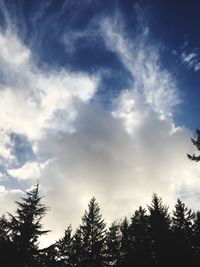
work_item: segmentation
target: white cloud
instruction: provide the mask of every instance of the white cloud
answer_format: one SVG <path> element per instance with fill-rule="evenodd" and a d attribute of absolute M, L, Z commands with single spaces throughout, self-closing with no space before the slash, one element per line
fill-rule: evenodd
<path fill-rule="evenodd" d="M 33 162 L 26 162 L 22 167 L 13 169 L 8 169 L 8 174 L 20 180 L 25 180 L 30 179 L 35 181 L 35 180 L 40 178 L 41 177 L 41 173 L 49 163 L 49 161 L 47 161 L 43 163 Z"/>
<path fill-rule="evenodd" d="M 12 161 L 14 158 L 14 156 L 12 154 L 12 148 L 13 146 L 9 135 L 7 135 L 2 129 L 0 132 L 0 156 L 2 159 L 0 162 L 4 159 L 7 159 L 8 162 Z"/>
<path fill-rule="evenodd" d="M 2 186 L 0 186 L 0 203 L 1 201 L 0 210 L 0 214 L 6 214 L 8 212 L 14 212 L 16 207 L 15 201 L 21 197 L 23 193 L 23 191 L 19 189 L 6 189 L 6 187 Z"/>
<path fill-rule="evenodd" d="M 189 53 L 183 52 L 182 52 L 180 57 L 181 57 L 182 62 L 187 68 L 195 71 L 195 72 L 200 70 L 200 66 L 199 53 L 197 49 L 193 49 L 195 50 Z"/>
<path fill-rule="evenodd" d="M 14 157 L 10 148 L 9 139 L 9 135 L 13 132 L 24 135 L 30 140 L 34 141 L 44 137 L 48 132 L 73 131 L 71 123 L 75 118 L 77 114 L 76 110 L 81 103 L 84 104 L 91 99 L 96 90 L 98 79 L 81 73 L 72 73 L 65 70 L 44 70 L 37 67 L 33 59 L 30 51 L 17 36 L 14 32 L 9 30 L 0 33 L 0 57 L 1 61 L 0 66 L 1 81 L 0 88 L 0 127 L 1 131 L 0 146 L 0 155 L 7 160 Z"/>
<path fill-rule="evenodd" d="M 155 111 L 167 116 L 171 114 L 176 106 L 180 101 L 178 87 L 177 89 L 176 81 L 171 73 L 162 67 L 159 57 L 159 47 L 148 44 L 149 32 L 145 27 L 141 36 L 137 36 L 134 40 L 129 40 L 125 33 L 125 29 L 119 17 L 113 20 L 108 19 L 103 21 L 101 29 L 102 29 L 102 35 L 104 38 L 108 48 L 116 53 L 126 69 L 130 72 L 134 81 L 134 86 L 133 90 L 139 92 L 139 94 L 143 96 L 146 103 L 150 105 Z"/>

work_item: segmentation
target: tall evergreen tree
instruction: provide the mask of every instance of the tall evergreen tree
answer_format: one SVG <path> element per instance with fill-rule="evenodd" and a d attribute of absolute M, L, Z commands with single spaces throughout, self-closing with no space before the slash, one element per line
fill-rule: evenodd
<path fill-rule="evenodd" d="M 196 267 L 198 263 L 199 265 L 200 259 L 200 214 L 199 210 L 196 214 L 194 221 L 193 228 L 193 247 L 194 259 L 195 265 Z"/>
<path fill-rule="evenodd" d="M 120 229 L 121 229 L 121 249 L 120 262 L 120 266 L 123 267 L 127 267 L 131 266 L 131 242 L 129 228 L 129 223 L 126 217 L 125 218 L 122 222 Z"/>
<path fill-rule="evenodd" d="M 77 228 L 72 240 L 71 258 L 72 266 L 75 267 L 80 267 L 84 266 L 81 264 L 84 262 L 85 258 L 84 259 L 83 241 L 83 237 L 82 232 L 80 227 L 78 228 Z"/>
<path fill-rule="evenodd" d="M 119 266 L 121 251 L 121 234 L 120 227 L 119 223 L 115 222 L 113 223 L 112 223 L 108 230 L 106 238 L 106 260 L 107 264 L 106 265 L 110 267 L 117 267 Z"/>
<path fill-rule="evenodd" d="M 132 261 L 133 266 L 138 267 L 148 266 L 151 261 L 150 239 L 149 226 L 148 221 L 148 217 L 146 213 L 146 210 L 141 207 L 139 207 L 139 209 L 135 211 L 134 215 L 131 219 L 130 230 L 131 245 L 132 251 L 132 258 L 131 263 Z"/>
<path fill-rule="evenodd" d="M 173 234 L 174 238 L 173 243 L 174 247 L 176 250 L 176 254 L 173 258 L 177 260 L 177 264 L 184 266 L 184 264 L 191 264 L 192 254 L 193 224 L 194 214 L 191 210 L 187 208 L 183 202 L 178 199 L 176 204 L 175 207 L 175 211 L 173 212 L 172 223 Z"/>
<path fill-rule="evenodd" d="M 38 183 L 32 190 L 26 193 L 26 197 L 21 197 L 22 201 L 20 202 L 17 201 L 16 203 L 18 207 L 15 215 L 9 214 L 10 218 L 9 225 L 11 232 L 11 239 L 17 247 L 18 252 L 20 256 L 20 266 L 32 267 L 37 266 L 39 259 L 38 239 L 42 234 L 46 234 L 48 231 L 42 230 L 42 226 L 41 221 L 42 217 L 46 214 L 47 209 L 41 202 L 41 198 L 38 193 L 39 185 Z"/>
<path fill-rule="evenodd" d="M 64 266 L 70 267 L 73 266 L 72 263 L 72 242 L 73 244 L 72 229 L 70 225 L 65 231 L 65 233 L 64 237 L 57 242 L 56 245 L 58 252 L 57 251 L 58 259 L 62 264 Z"/>
<path fill-rule="evenodd" d="M 148 206 L 149 212 L 150 212 L 149 219 L 150 233 L 151 243 L 152 265 L 155 266 L 166 266 L 168 265 L 170 260 L 169 256 L 170 244 L 170 216 L 168 212 L 168 208 L 162 203 L 162 199 L 160 198 L 155 194 L 154 193 L 152 200 L 151 206 Z"/>
<path fill-rule="evenodd" d="M 88 211 L 85 211 L 85 213 L 82 219 L 82 222 L 81 229 L 83 245 L 82 250 L 82 267 L 99 267 L 104 266 L 105 256 L 105 232 L 106 234 L 104 219 L 103 221 L 102 216 L 100 213 L 100 209 L 98 203 L 97 203 L 95 198 L 93 197 L 90 201 L 90 202 L 88 206 Z"/>
<path fill-rule="evenodd" d="M 191 138 L 192 143 L 195 147 L 196 145 L 197 150 L 200 151 L 200 130 L 198 129 L 196 130 L 197 138 L 195 139 Z M 200 161 L 200 155 L 196 156 L 194 153 L 193 155 L 187 154 L 187 155 L 189 159 L 197 162 Z"/>

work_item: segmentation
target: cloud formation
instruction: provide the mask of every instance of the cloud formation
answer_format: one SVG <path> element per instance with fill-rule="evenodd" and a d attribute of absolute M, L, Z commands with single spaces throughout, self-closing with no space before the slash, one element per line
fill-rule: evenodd
<path fill-rule="evenodd" d="M 183 52 L 182 51 L 181 57 L 182 63 L 190 70 L 192 70 L 196 72 L 200 70 L 200 62 L 199 51 L 196 49 L 194 49 L 194 51 L 189 53 Z"/>
<path fill-rule="evenodd" d="M 0 60 L 1 58 L 0 72 L 2 77 L 0 87 L 0 116 L 1 142 L 1 149 L 0 153 L 2 157 L 12 158 L 12 145 L 8 144 L 9 136 L 12 132 L 26 136 L 29 140 L 34 141 L 44 137 L 50 131 L 57 132 L 68 131 L 72 131 L 71 122 L 76 116 L 76 107 L 81 103 L 85 103 L 90 100 L 94 94 L 97 87 L 97 78 L 80 73 L 74 73 L 64 70 L 45 70 L 38 68 L 35 64 L 30 51 L 15 34 L 9 31 L 5 31 L 0 34 Z"/>

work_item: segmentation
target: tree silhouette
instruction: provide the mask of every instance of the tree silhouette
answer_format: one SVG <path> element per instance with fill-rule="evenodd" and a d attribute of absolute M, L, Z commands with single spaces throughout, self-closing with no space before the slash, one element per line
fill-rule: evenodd
<path fill-rule="evenodd" d="M 193 245 L 192 243 L 193 247 L 194 251 L 193 250 L 194 254 L 194 261 L 195 263 L 199 263 L 200 261 L 200 212 L 197 212 L 195 216 L 194 223 L 192 227 L 193 227 Z"/>
<path fill-rule="evenodd" d="M 95 198 L 93 197 L 90 201 L 88 207 L 88 211 L 85 211 L 85 213 L 82 219 L 82 224 L 80 228 L 81 230 L 83 246 L 82 249 L 82 267 L 96 267 L 96 266 L 100 267 L 104 265 L 105 257 L 104 245 L 105 243 L 105 232 L 106 234 L 105 228 L 105 224 L 101 214 L 100 213 L 100 209 L 98 203 L 97 203 Z"/>
<path fill-rule="evenodd" d="M 85 259 L 84 256 L 85 251 L 83 249 L 83 238 L 81 228 L 79 228 L 81 227 L 77 228 L 72 240 L 72 246 L 71 253 L 72 251 L 71 258 L 72 266 L 75 267 L 81 267 L 82 265 L 82 261 L 83 263 Z"/>
<path fill-rule="evenodd" d="M 72 233 L 72 229 L 70 225 L 65 231 L 65 234 L 63 238 L 59 240 L 56 244 L 57 250 L 58 248 L 58 254 L 57 252 L 58 259 L 62 264 L 63 265 L 70 267 L 73 266 L 72 263 L 72 244 L 73 240 Z"/>
<path fill-rule="evenodd" d="M 106 256 L 107 266 L 111 266 L 115 267 L 119 266 L 121 251 L 121 234 L 120 227 L 119 223 L 115 222 L 113 222 L 109 228 L 107 233 L 106 240 L 106 251 L 107 249 Z"/>
<path fill-rule="evenodd" d="M 3 266 L 7 267 L 11 267 L 15 266 L 17 257 L 17 250 L 15 244 L 11 242 L 9 234 L 9 231 L 8 222 L 5 216 L 2 216 L 0 219 L 0 265 Z"/>
<path fill-rule="evenodd" d="M 151 260 L 150 237 L 148 219 L 148 215 L 146 214 L 146 210 L 141 207 L 139 207 L 139 209 L 135 211 L 135 212 L 131 219 L 130 230 L 131 243 L 132 251 L 132 259 L 131 261 L 134 266 L 139 267 L 148 266 L 151 261 Z"/>
<path fill-rule="evenodd" d="M 196 131 L 197 136 L 196 140 L 192 138 L 191 139 L 192 142 L 195 147 L 196 145 L 197 150 L 200 151 L 200 131 L 198 128 Z M 189 159 L 197 162 L 200 161 L 200 155 L 196 156 L 194 153 L 193 155 L 187 154 L 187 155 Z"/>
<path fill-rule="evenodd" d="M 64 237 L 48 247 L 41 249 L 38 248 L 39 237 L 49 231 L 42 231 L 41 219 L 48 209 L 41 203 L 41 198 L 38 194 L 38 183 L 20 202 L 16 202 L 18 207 L 15 215 L 4 216 L 0 217 L 0 266 L 7 267 L 117 267 L 152 267 L 185 266 L 198 267 L 200 260 L 200 212 L 194 213 L 189 209 L 178 199 L 172 214 L 169 214 L 168 209 L 163 203 L 161 198 L 154 194 L 150 205 L 147 211 L 141 207 L 135 211 L 131 218 L 130 223 L 126 217 L 121 223 L 113 222 L 107 231 L 105 223 L 100 212 L 100 208 L 94 197 L 90 201 L 87 210 L 82 218 L 81 224 L 74 233 L 70 225 L 65 231 Z"/>
<path fill-rule="evenodd" d="M 160 198 L 155 194 L 154 194 L 152 198 L 152 202 L 150 207 L 149 205 L 148 208 L 150 213 L 149 218 L 150 233 L 151 243 L 151 249 L 152 265 L 155 266 L 167 266 L 169 260 L 170 260 L 169 256 L 170 244 L 170 216 L 168 212 L 168 208 L 162 203 L 162 199 Z"/>
<path fill-rule="evenodd" d="M 121 267 L 126 266 L 131 266 L 131 243 L 129 227 L 129 223 L 126 217 L 125 218 L 122 223 L 120 228 L 121 230 L 121 248 L 120 265 Z"/>
<path fill-rule="evenodd" d="M 175 211 L 173 212 L 172 223 L 173 235 L 174 239 L 173 242 L 174 246 L 176 249 L 176 254 L 174 258 L 177 262 L 177 264 L 182 264 L 182 266 L 185 264 L 191 264 L 192 254 L 192 243 L 193 229 L 192 224 L 193 226 L 193 220 L 195 216 L 193 212 L 185 206 L 185 204 L 178 199 L 176 204 L 175 207 Z"/>
<path fill-rule="evenodd" d="M 41 235 L 50 232 L 42 230 L 42 226 L 40 222 L 42 218 L 46 213 L 47 209 L 41 202 L 41 198 L 38 194 L 39 184 L 37 184 L 32 190 L 26 193 L 26 197 L 21 197 L 22 202 L 17 201 L 16 203 L 18 207 L 15 215 L 9 214 L 10 218 L 9 225 L 11 232 L 10 236 L 12 240 L 16 246 L 20 257 L 20 266 L 24 266 L 31 267 L 37 266 L 39 263 L 39 258 L 38 239 Z"/>

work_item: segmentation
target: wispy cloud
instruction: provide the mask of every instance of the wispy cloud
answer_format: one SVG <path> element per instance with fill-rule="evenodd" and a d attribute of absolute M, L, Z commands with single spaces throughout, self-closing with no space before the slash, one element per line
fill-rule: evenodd
<path fill-rule="evenodd" d="M 148 27 L 144 27 L 139 35 L 134 40 L 130 40 L 126 33 L 123 23 L 118 16 L 117 18 L 104 20 L 102 27 L 102 33 L 108 48 L 117 54 L 127 70 L 131 73 L 134 83 L 132 90 L 139 93 L 140 95 L 144 97 L 146 103 L 150 105 L 154 110 L 166 116 L 170 115 L 175 107 L 180 103 L 179 93 L 175 79 L 172 74 L 163 67 L 162 66 L 159 56 L 159 46 L 151 45 Z"/>
<path fill-rule="evenodd" d="M 189 53 L 185 52 L 182 52 L 181 55 L 181 59 L 183 64 L 190 70 L 192 70 L 196 72 L 200 70 L 200 54 L 198 50 L 197 49 L 193 49 L 195 50 Z"/>

